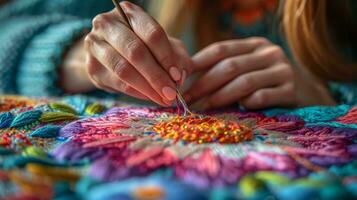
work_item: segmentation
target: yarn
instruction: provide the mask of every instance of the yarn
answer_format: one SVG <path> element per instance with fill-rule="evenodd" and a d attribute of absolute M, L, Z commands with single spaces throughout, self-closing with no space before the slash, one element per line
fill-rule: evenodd
<path fill-rule="evenodd" d="M 175 141 L 182 140 L 186 142 L 194 142 L 198 144 L 207 143 L 217 142 L 222 143 L 237 143 L 249 140 L 251 140 L 253 136 L 250 129 L 242 125 L 233 122 L 221 120 L 217 118 L 211 117 L 188 116 L 186 117 L 176 117 L 166 121 L 161 122 L 153 126 L 153 130 L 162 138 L 171 139 Z"/>
<path fill-rule="evenodd" d="M 12 114 L 10 112 L 7 112 L 0 114 L 0 128 L 5 128 L 9 127 L 14 118 Z"/>
<path fill-rule="evenodd" d="M 266 188 L 265 182 L 262 182 L 264 181 L 258 179 L 251 175 L 247 175 L 242 178 L 239 184 L 240 189 L 243 195 L 248 198 L 254 196 L 254 195 L 262 190 L 265 190 Z"/>
<path fill-rule="evenodd" d="M 341 197 L 347 199 L 357 198 L 356 188 L 357 182 L 357 120 L 355 116 L 355 108 L 344 105 L 333 107 L 315 107 L 269 112 L 251 112 L 232 109 L 228 110 L 186 115 L 177 115 L 176 108 L 166 108 L 127 106 L 115 101 L 100 101 L 79 96 L 69 97 L 62 99 L 21 99 L 21 103 L 8 97 L 4 97 L 10 105 L 2 105 L 3 111 L 0 115 L 0 186 L 7 185 L 0 192 L 0 199 L 17 195 L 22 198 L 67 199 L 152 199 L 156 198 L 167 199 L 333 199 Z"/>
<path fill-rule="evenodd" d="M 94 103 L 88 106 L 87 107 L 85 110 L 85 112 L 87 115 L 91 115 L 98 114 L 104 111 L 105 109 L 106 108 L 102 105 L 98 103 Z"/>
<path fill-rule="evenodd" d="M 75 115 L 79 114 L 77 112 L 77 111 L 70 106 L 66 104 L 62 103 L 54 102 L 52 103 L 51 104 L 50 102 L 49 107 L 55 110 L 67 113 L 71 113 Z"/>
<path fill-rule="evenodd" d="M 25 157 L 30 157 L 45 158 L 47 155 L 45 151 L 40 148 L 34 147 L 35 146 L 31 146 L 26 148 L 22 151 L 21 155 Z"/>
<path fill-rule="evenodd" d="M 29 111 L 28 111 L 21 113 L 15 117 L 10 126 L 11 127 L 20 127 L 31 124 L 37 121 L 41 117 L 42 113 L 42 111 L 38 110 L 31 110 Z"/>
<path fill-rule="evenodd" d="M 33 137 L 48 138 L 52 138 L 57 136 L 61 127 L 62 126 L 46 125 L 36 130 L 29 134 L 29 136 Z"/>
<path fill-rule="evenodd" d="M 50 122 L 67 121 L 77 119 L 77 118 L 78 117 L 71 113 L 61 112 L 47 112 L 42 115 L 40 119 L 41 122 L 45 122 L 49 123 Z"/>

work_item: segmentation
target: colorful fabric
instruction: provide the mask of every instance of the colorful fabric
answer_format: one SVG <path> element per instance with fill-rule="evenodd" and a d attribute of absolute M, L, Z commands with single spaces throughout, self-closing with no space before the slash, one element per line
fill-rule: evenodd
<path fill-rule="evenodd" d="M 72 96 L 59 99 L 30 99 L 22 97 L 1 96 L 0 104 L 0 199 L 177 199 L 321 199 L 348 199 L 357 198 L 357 108 L 346 105 L 331 107 L 311 107 L 292 110 L 278 109 L 259 112 L 252 112 L 237 110 L 226 110 L 202 113 L 185 117 L 177 116 L 175 108 L 161 108 L 132 105 L 116 101 L 103 101 L 77 96 Z"/>

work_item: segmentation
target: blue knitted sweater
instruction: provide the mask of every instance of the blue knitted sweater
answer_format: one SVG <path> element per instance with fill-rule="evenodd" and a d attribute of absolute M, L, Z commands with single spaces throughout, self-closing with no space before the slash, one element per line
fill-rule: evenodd
<path fill-rule="evenodd" d="M 18 94 L 30 96 L 56 96 L 64 93 L 58 85 L 58 69 L 65 54 L 69 47 L 88 30 L 91 28 L 91 19 L 99 13 L 107 11 L 113 8 L 112 2 L 108 0 L 103 1 L 99 0 L 15 0 L 0 9 L 0 93 L 13 94 Z M 340 103 L 344 103 L 353 104 L 357 103 L 357 88 L 355 84 L 345 85 L 336 83 L 332 85 L 333 92 L 338 99 Z"/>
<path fill-rule="evenodd" d="M 86 0 L 87 1 L 75 0 L 16 0 L 0 9 L 0 93 L 29 95 L 30 96 L 47 96 L 60 95 L 62 92 L 58 85 L 58 68 L 66 51 L 74 41 L 83 35 L 85 30 L 89 30 L 91 26 L 91 19 L 97 14 L 101 12 L 107 11 L 113 8 L 111 1 Z"/>

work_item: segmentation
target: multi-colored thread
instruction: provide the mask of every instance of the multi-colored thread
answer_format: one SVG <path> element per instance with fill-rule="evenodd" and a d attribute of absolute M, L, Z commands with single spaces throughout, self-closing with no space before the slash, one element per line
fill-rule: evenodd
<path fill-rule="evenodd" d="M 231 121 L 227 121 L 217 118 L 208 116 L 200 117 L 195 115 L 191 115 L 185 117 L 177 116 L 159 123 L 153 126 L 153 131 L 157 133 L 161 137 L 167 139 L 171 139 L 175 141 L 181 140 L 187 142 L 193 142 L 198 144 L 207 143 L 237 143 L 245 141 L 251 140 L 253 136 L 251 130 L 247 127 Z"/>
<path fill-rule="evenodd" d="M 178 199 L 247 199 L 262 199 L 267 198 L 292 199 L 356 199 L 357 143 L 357 126 L 356 108 L 344 105 L 335 107 L 313 107 L 287 111 L 283 113 L 265 112 L 251 112 L 235 110 L 218 111 L 197 115 L 186 112 L 175 114 L 176 108 L 164 108 L 129 106 L 112 107 L 121 102 L 101 101 L 76 96 L 63 99 L 32 99 L 9 97 L 0 97 L 3 111 L 0 116 L 0 199 L 7 199 L 54 199 L 58 198 L 97 199 L 125 198 L 132 199 Z"/>

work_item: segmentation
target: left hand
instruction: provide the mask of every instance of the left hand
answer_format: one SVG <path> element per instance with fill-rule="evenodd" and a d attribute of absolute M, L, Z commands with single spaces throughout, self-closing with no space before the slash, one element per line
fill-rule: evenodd
<path fill-rule="evenodd" d="M 185 94 L 185 98 L 188 103 L 196 102 L 194 107 L 200 110 L 204 110 L 226 106 L 234 103 L 238 103 L 248 109 L 260 109 L 268 107 L 277 106 L 289 107 L 293 106 L 320 105 L 332 105 L 334 102 L 323 83 L 307 73 L 303 75 L 295 69 L 289 61 L 284 52 L 280 47 L 263 38 L 251 37 L 253 38 L 230 40 L 215 43 L 197 53 L 193 58 L 193 72 L 205 71 L 201 77 L 196 81 L 192 85 Z"/>

